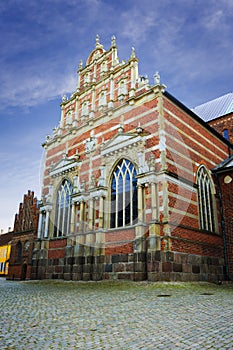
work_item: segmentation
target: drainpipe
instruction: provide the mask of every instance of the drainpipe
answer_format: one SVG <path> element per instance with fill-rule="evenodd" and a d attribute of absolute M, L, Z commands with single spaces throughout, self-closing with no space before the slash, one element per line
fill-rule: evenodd
<path fill-rule="evenodd" d="M 218 192 L 219 197 L 220 201 L 220 208 L 221 222 L 221 226 L 223 238 L 224 250 L 224 258 L 226 270 L 226 280 L 229 281 L 229 270 L 228 261 L 227 246 L 226 235 L 225 226 L 225 222 L 223 212 L 222 198 L 222 194 L 219 179 L 218 174 L 215 172 L 214 174 L 216 179 Z"/>

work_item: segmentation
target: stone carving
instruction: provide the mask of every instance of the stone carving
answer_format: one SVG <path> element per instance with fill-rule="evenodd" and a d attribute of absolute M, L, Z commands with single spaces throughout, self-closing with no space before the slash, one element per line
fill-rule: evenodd
<path fill-rule="evenodd" d="M 83 61 L 81 60 L 80 59 L 79 68 L 80 69 L 82 69 L 83 65 Z"/>
<path fill-rule="evenodd" d="M 105 167 L 103 164 L 100 168 L 101 174 L 98 181 L 98 186 L 106 186 L 106 180 Z"/>
<path fill-rule="evenodd" d="M 46 197 L 46 203 L 51 203 L 52 202 L 53 190 L 53 186 L 51 185 L 48 186 L 49 191 Z"/>
<path fill-rule="evenodd" d="M 132 47 L 131 58 L 135 58 L 136 56 L 135 49 L 136 48 Z"/>
<path fill-rule="evenodd" d="M 86 148 L 86 154 L 88 154 L 92 152 L 96 149 L 96 138 L 91 136 L 90 138 L 86 140 L 85 144 Z"/>
<path fill-rule="evenodd" d="M 158 71 L 156 71 L 156 73 L 154 75 L 154 84 L 156 85 L 160 85 L 160 76 Z"/>

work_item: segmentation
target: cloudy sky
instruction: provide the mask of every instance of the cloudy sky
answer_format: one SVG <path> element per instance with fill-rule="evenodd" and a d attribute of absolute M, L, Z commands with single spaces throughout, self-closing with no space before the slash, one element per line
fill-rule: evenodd
<path fill-rule="evenodd" d="M 85 62 L 89 54 L 94 49 L 96 33 L 100 34 L 100 41 L 106 50 L 110 48 L 112 35 L 116 35 L 119 59 L 129 60 L 132 45 L 139 59 L 139 73 L 148 76 L 152 85 L 152 77 L 157 69 L 160 73 L 162 83 L 166 85 L 169 92 L 190 108 L 232 91 L 233 55 L 233 0 L 225 0 L 117 0 L 9 0 L 0 2 L 0 150 L 1 171 L 0 176 L 0 229 L 6 230 L 13 225 L 14 217 L 24 193 L 31 189 L 40 199 L 41 175 L 41 167 L 43 163 L 43 149 L 41 145 L 45 138 L 59 122 L 61 97 L 64 93 L 69 94 L 75 90 L 77 78 L 77 69 L 80 58 Z"/>

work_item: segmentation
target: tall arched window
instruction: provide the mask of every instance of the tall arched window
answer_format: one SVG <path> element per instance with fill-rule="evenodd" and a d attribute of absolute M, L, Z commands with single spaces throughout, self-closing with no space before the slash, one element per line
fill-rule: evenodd
<path fill-rule="evenodd" d="M 64 180 L 61 185 L 57 193 L 56 211 L 55 218 L 54 233 L 54 237 L 65 236 L 69 234 L 71 218 L 71 205 L 72 207 L 71 197 L 73 190 L 71 183 L 67 180 Z"/>
<path fill-rule="evenodd" d="M 18 263 L 20 263 L 22 258 L 22 244 L 19 240 L 16 246 L 16 250 L 17 252 L 16 261 Z"/>
<path fill-rule="evenodd" d="M 123 159 L 116 166 L 112 176 L 111 187 L 111 214 L 110 227 L 113 228 L 122 227 L 128 225 L 132 225 L 136 220 L 138 215 L 137 200 L 137 189 L 136 170 L 133 164 L 127 159 Z"/>
<path fill-rule="evenodd" d="M 201 166 L 198 171 L 197 174 L 198 195 L 199 217 L 200 227 L 201 229 L 210 231 L 214 232 L 215 230 L 214 208 L 213 203 L 213 195 L 212 191 L 213 185 L 212 180 L 207 170 L 204 166 Z"/>

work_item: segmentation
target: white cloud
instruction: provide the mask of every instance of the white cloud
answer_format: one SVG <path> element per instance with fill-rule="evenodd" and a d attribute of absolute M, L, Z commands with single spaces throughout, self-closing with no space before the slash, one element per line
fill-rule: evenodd
<path fill-rule="evenodd" d="M 133 42 L 144 41 L 149 30 L 155 26 L 156 26 L 157 16 L 156 12 L 152 10 L 150 12 L 144 13 L 137 8 L 132 9 L 128 11 L 121 14 L 121 19 L 120 19 L 122 27 L 122 35 L 128 38 Z"/>
<path fill-rule="evenodd" d="M 1 77 L 2 83 L 0 87 L 0 109 L 4 109 L 8 106 L 34 106 L 53 99 L 58 96 L 62 96 L 66 92 L 73 92 L 76 87 L 77 81 L 75 72 L 71 71 L 67 73 L 53 71 L 53 68 L 50 63 L 46 68 L 42 64 L 38 70 L 38 66 L 35 70 L 32 66 L 25 67 L 19 72 L 13 68 L 11 71 L 1 71 Z M 44 73 L 40 74 L 40 69 Z"/>
<path fill-rule="evenodd" d="M 0 175 L 1 190 L 0 213 L 0 229 L 2 229 L 6 232 L 9 227 L 13 227 L 14 219 L 14 215 L 18 212 L 18 208 L 19 204 L 23 199 L 23 194 L 27 193 L 29 189 L 34 191 L 38 199 L 40 198 L 41 179 L 40 176 L 40 160 L 31 161 L 33 160 L 24 156 L 19 158 L 18 153 L 14 156 L 9 157 L 3 164 L 1 158 L 1 164 L 4 171 Z"/>

